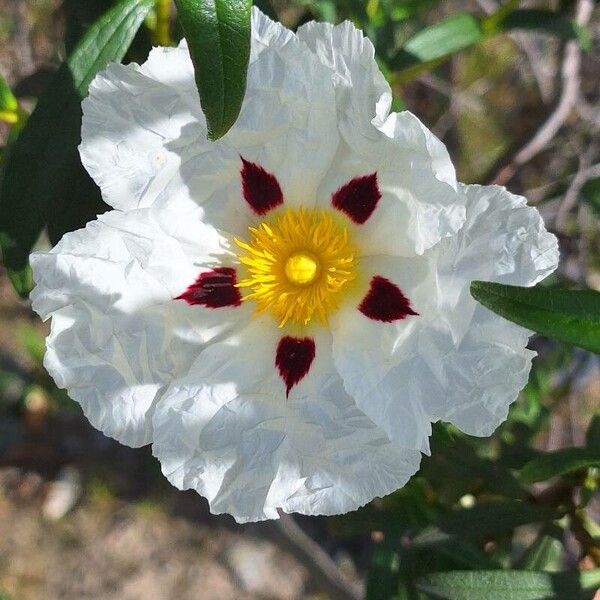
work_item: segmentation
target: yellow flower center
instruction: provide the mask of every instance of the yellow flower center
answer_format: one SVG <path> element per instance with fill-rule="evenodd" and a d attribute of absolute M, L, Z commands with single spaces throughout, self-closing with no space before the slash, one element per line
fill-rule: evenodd
<path fill-rule="evenodd" d="M 309 285 L 316 279 L 320 269 L 319 259 L 309 252 L 303 251 L 294 252 L 286 261 L 285 266 L 285 273 L 290 283 L 298 285 Z"/>
<path fill-rule="evenodd" d="M 249 229 L 249 238 L 247 242 L 235 239 L 242 251 L 239 255 L 239 260 L 246 268 L 245 276 L 237 285 L 248 290 L 243 299 L 256 301 L 258 313 L 271 312 L 282 327 L 289 322 L 305 326 L 315 319 L 326 325 L 329 313 L 338 308 L 343 295 L 356 276 L 356 248 L 349 238 L 347 228 L 328 211 L 299 208 L 280 211 L 271 219 Z"/>

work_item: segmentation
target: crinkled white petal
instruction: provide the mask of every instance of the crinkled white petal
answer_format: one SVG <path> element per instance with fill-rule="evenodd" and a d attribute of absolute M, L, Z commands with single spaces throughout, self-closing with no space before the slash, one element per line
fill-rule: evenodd
<path fill-rule="evenodd" d="M 417 259 L 370 258 L 368 273 L 379 271 L 400 287 L 419 314 L 391 325 L 370 320 L 356 310 L 347 309 L 336 317 L 333 328 L 335 365 L 343 378 L 346 390 L 355 398 L 358 406 L 396 442 L 425 450 L 423 440 L 431 421 L 446 420 L 472 435 L 489 435 L 506 417 L 509 408 L 526 382 L 534 353 L 525 348 L 531 332 L 505 320 L 476 303 L 469 294 L 470 281 L 480 279 L 530 286 L 556 269 L 558 261 L 557 239 L 546 231 L 538 211 L 525 205 L 525 200 L 497 187 L 463 186 L 467 201 L 467 221 L 460 231 Z"/>
<path fill-rule="evenodd" d="M 228 252 L 224 239 L 213 229 L 201 223 L 197 215 L 189 214 L 187 219 L 174 220 L 173 215 L 142 209 L 126 213 L 110 212 L 89 223 L 85 229 L 66 234 L 56 247 L 49 252 L 37 252 L 30 257 L 36 286 L 31 295 L 34 310 L 44 319 L 52 317 L 52 328 L 48 339 L 44 364 L 60 388 L 66 388 L 70 396 L 80 404 L 91 423 L 108 435 L 130 446 L 140 446 L 152 440 L 151 414 L 156 400 L 171 380 L 184 374 L 202 347 L 211 340 L 224 334 L 249 316 L 248 308 L 210 310 L 175 300 L 218 256 L 227 260 Z"/>
<path fill-rule="evenodd" d="M 336 94 L 336 100 L 340 131 L 345 141 L 351 146 L 365 139 L 377 140 L 376 131 L 371 122 L 383 123 L 388 116 L 392 100 L 392 95 L 390 87 L 380 70 L 375 59 L 375 50 L 369 39 L 348 20 L 336 26 L 326 23 L 310 22 L 300 27 L 297 32 L 298 38 L 305 43 L 331 71 Z"/>
<path fill-rule="evenodd" d="M 559 257 L 557 238 L 546 231 L 542 218 L 537 209 L 528 206 L 525 198 L 511 193 L 501 186 L 460 185 L 467 198 L 468 206 L 467 222 L 459 234 L 441 244 L 436 255 L 439 284 L 442 291 L 440 295 L 441 308 L 448 316 L 455 338 L 459 339 L 469 327 L 477 303 L 470 296 L 469 285 L 464 284 L 477 279 L 531 287 L 546 277 L 556 269 Z"/>
<path fill-rule="evenodd" d="M 83 164 L 101 189 L 105 201 L 115 208 L 128 209 L 150 206 L 177 170 L 180 162 L 176 147 L 189 145 L 195 138 L 203 135 L 206 128 L 195 85 L 193 69 L 186 46 L 182 44 L 177 48 L 156 48 L 152 50 L 146 63 L 142 67 L 134 63 L 128 65 L 112 64 L 95 78 L 89 88 L 89 95 L 83 102 L 82 141 L 80 151 Z"/>
<path fill-rule="evenodd" d="M 318 198 L 325 205 L 330 202 L 332 193 L 355 176 L 377 172 L 382 197 L 375 212 L 367 222 L 358 228 L 357 238 L 363 254 L 380 254 L 405 255 L 420 254 L 443 238 L 456 232 L 464 221 L 464 201 L 456 191 L 457 185 L 455 171 L 445 146 L 410 112 L 389 114 L 391 91 L 376 62 L 373 44 L 347 20 L 338 26 L 312 22 L 298 28 L 298 35 L 331 71 L 336 95 L 338 125 L 342 138 L 334 163 L 319 189 Z"/>
<path fill-rule="evenodd" d="M 355 239 L 363 255 L 387 254 L 394 256 L 410 256 L 423 253 L 444 238 L 454 234 L 465 221 L 465 195 L 458 189 L 453 167 L 443 144 L 433 136 L 415 116 L 408 112 L 390 114 L 382 131 L 376 130 L 377 141 L 356 142 L 353 147 L 340 143 L 336 157 L 319 189 L 319 199 L 326 206 L 336 190 L 355 177 L 376 173 L 381 197 L 374 212 L 366 222 L 356 227 Z"/>
<path fill-rule="evenodd" d="M 431 432 L 431 423 L 428 415 L 414 390 L 414 386 L 425 385 L 426 379 L 417 372 L 401 382 L 396 379 L 394 371 L 402 361 L 408 361 L 417 351 L 413 344 L 424 322 L 435 308 L 435 293 L 432 299 L 432 283 L 435 279 L 434 264 L 425 257 L 397 258 L 379 256 L 361 259 L 362 276 L 367 283 L 375 274 L 384 277 L 398 286 L 411 303 L 412 309 L 420 314 L 391 323 L 372 320 L 357 310 L 360 300 L 346 305 L 330 318 L 333 340 L 333 354 L 335 365 L 344 382 L 345 389 L 355 400 L 358 406 L 386 432 L 394 442 L 429 453 L 428 439 Z M 362 295 L 367 293 L 368 286 L 363 286 Z"/>
<path fill-rule="evenodd" d="M 288 204 L 314 204 L 319 182 L 332 160 L 338 143 L 335 96 L 330 71 L 294 34 L 253 10 L 254 29 L 246 95 L 239 118 L 226 136 L 216 142 L 208 142 L 206 126 L 195 85 L 192 64 L 185 44 L 175 49 L 155 48 L 144 65 L 112 65 L 91 83 L 89 97 L 83 102 L 82 161 L 101 188 L 106 202 L 117 208 L 128 209 L 155 204 L 174 210 L 186 210 L 189 205 L 202 206 L 207 222 L 232 233 L 243 233 L 255 216 L 243 198 L 240 177 L 241 157 L 258 164 L 276 176 Z"/>
<path fill-rule="evenodd" d="M 263 13 L 255 6 L 253 6 L 251 16 L 252 38 L 250 62 L 256 60 L 262 51 L 270 46 L 282 46 L 294 38 L 295 34 L 280 23 L 271 19 Z"/>
<path fill-rule="evenodd" d="M 278 518 L 278 510 L 308 514 L 334 514 L 356 509 L 375 497 L 387 494 L 403 485 L 418 468 L 421 453 L 391 444 L 385 434 L 364 415 L 345 392 L 331 362 L 329 335 L 322 332 L 316 336 L 316 357 L 307 376 L 294 388 L 286 400 L 284 385 L 275 368 L 275 349 L 281 334 L 270 319 L 258 319 L 243 330 L 203 351 L 184 379 L 173 382 L 158 404 L 153 419 L 155 432 L 153 450 L 170 482 L 181 489 L 194 489 L 208 499 L 213 513 L 230 513 L 240 522 Z"/>

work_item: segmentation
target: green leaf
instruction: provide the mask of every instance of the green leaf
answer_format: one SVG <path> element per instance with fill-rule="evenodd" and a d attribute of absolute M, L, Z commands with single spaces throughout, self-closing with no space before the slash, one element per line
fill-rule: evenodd
<path fill-rule="evenodd" d="M 471 508 L 454 511 L 446 516 L 434 526 L 426 528 L 413 539 L 413 546 L 419 548 L 449 543 L 459 539 L 479 538 L 511 531 L 516 527 L 527 524 L 554 520 L 562 514 L 553 508 L 537 506 L 521 501 L 512 500 L 508 501 L 480 503 Z"/>
<path fill-rule="evenodd" d="M 585 600 L 593 598 L 598 585 L 600 585 L 600 568 L 579 573 L 548 573 L 529 571 L 506 570 L 502 571 L 459 571 L 431 574 L 420 579 L 417 583 L 417 587 L 431 598 L 447 600 Z"/>
<path fill-rule="evenodd" d="M 586 433 L 586 444 L 589 449 L 600 453 L 600 412 L 597 412 L 592 419 Z"/>
<path fill-rule="evenodd" d="M 581 198 L 589 205 L 596 217 L 600 217 L 600 178 L 594 178 L 589 180 L 588 180 L 582 188 L 580 194 Z"/>
<path fill-rule="evenodd" d="M 215 140 L 225 135 L 235 122 L 240 112 L 246 88 L 246 78 L 250 52 L 251 0 L 175 0 L 181 25 L 188 43 L 191 57 L 194 65 L 196 82 L 200 97 L 201 105 L 207 121 L 209 139 Z"/>
<path fill-rule="evenodd" d="M 468 47 L 482 40 L 484 35 L 480 22 L 473 15 L 466 13 L 459 13 L 440 22 L 423 29 L 407 41 L 391 62 L 391 67 L 398 70 L 409 69 L 421 64 L 431 64 L 452 54 Z"/>
<path fill-rule="evenodd" d="M 400 568 L 400 557 L 398 552 L 387 544 L 379 544 L 375 549 L 371 563 L 367 580 L 367 586 L 365 600 L 385 600 L 394 598 L 399 586 Z"/>
<path fill-rule="evenodd" d="M 13 287 L 21 297 L 27 297 L 33 286 L 33 278 L 32 271 L 29 265 L 27 264 L 19 269 L 13 269 L 7 266 L 6 270 Z"/>
<path fill-rule="evenodd" d="M 596 353 L 600 353 L 600 293 L 590 290 L 576 290 L 552 289 L 540 287 L 526 288 L 488 282 L 474 281 L 471 285 L 471 294 L 480 303 L 505 318 L 541 334 L 578 346 Z"/>
<path fill-rule="evenodd" d="M 154 0 L 122 0 L 101 17 L 88 31 L 69 58 L 56 73 L 21 133 L 9 152 L 0 192 L 0 244 L 5 265 L 14 273 L 13 282 L 17 282 L 17 291 L 23 295 L 29 291 L 26 280 L 28 255 L 51 214 L 55 218 L 70 210 L 69 202 L 81 203 L 82 212 L 87 216 L 91 212 L 85 198 L 75 197 L 70 192 L 78 187 L 79 179 L 87 177 L 80 162 L 77 147 L 80 141 L 81 115 L 81 100 L 87 94 L 88 86 L 96 74 L 112 61 L 121 61 L 137 30 L 154 4 Z M 97 200 L 91 199 L 94 206 Z"/>
<path fill-rule="evenodd" d="M 15 113 L 18 108 L 18 103 L 10 88 L 2 76 L 0 74 L 0 113 L 4 112 L 9 113 Z"/>
<path fill-rule="evenodd" d="M 559 527 L 555 526 L 556 531 L 553 535 L 549 535 L 543 530 L 533 544 L 527 550 L 519 562 L 517 566 L 522 569 L 530 571 L 557 571 L 560 569 L 561 559 L 563 555 L 564 549 L 560 539 L 564 533 Z"/>
<path fill-rule="evenodd" d="M 600 451 L 587 448 L 565 448 L 558 450 L 542 454 L 527 463 L 520 472 L 520 480 L 526 483 L 532 483 L 545 480 L 572 472 L 591 467 L 600 467 Z"/>
<path fill-rule="evenodd" d="M 516 29 L 534 30 L 550 34 L 565 39 L 574 39 L 578 40 L 582 48 L 588 50 L 590 47 L 590 38 L 587 30 L 571 20 L 551 10 L 541 9 L 523 9 L 519 10 L 515 10 L 506 15 L 497 25 L 497 31 L 505 31 Z"/>
<path fill-rule="evenodd" d="M 32 325 L 26 324 L 28 325 L 23 325 L 17 329 L 17 336 L 24 350 L 37 365 L 41 366 L 46 349 L 45 338 L 41 331 Z"/>

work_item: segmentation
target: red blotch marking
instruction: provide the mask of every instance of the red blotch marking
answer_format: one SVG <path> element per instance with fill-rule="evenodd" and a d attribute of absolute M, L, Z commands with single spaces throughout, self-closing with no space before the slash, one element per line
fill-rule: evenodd
<path fill-rule="evenodd" d="M 357 177 L 340 187 L 332 196 L 332 203 L 335 208 L 347 214 L 350 219 L 358 224 L 363 224 L 367 221 L 374 211 L 381 196 L 377 180 L 377 173 L 373 174 Z"/>
<path fill-rule="evenodd" d="M 283 203 L 283 194 L 279 184 L 275 176 L 268 172 L 258 164 L 250 162 L 241 157 L 243 165 L 241 172 L 243 194 L 245 199 L 254 211 L 259 215 L 263 215 L 272 209 Z"/>
<path fill-rule="evenodd" d="M 201 273 L 194 283 L 187 288 L 187 290 L 175 299 L 185 300 L 189 305 L 202 305 L 209 308 L 219 308 L 229 306 L 240 306 L 242 299 L 239 289 L 235 287 L 236 281 L 236 272 L 234 268 L 219 267 L 209 271 Z"/>
<path fill-rule="evenodd" d="M 280 341 L 277 347 L 276 354 L 275 363 L 278 369 L 279 373 L 286 385 L 286 397 L 289 396 L 291 388 L 299 382 L 308 372 L 315 357 L 315 344 L 313 339 L 309 338 L 296 338 L 289 336 L 285 336 Z"/>
<path fill-rule="evenodd" d="M 367 294 L 358 307 L 361 313 L 374 320 L 390 323 L 397 320 L 401 320 L 410 315 L 419 315 L 412 308 L 410 302 L 398 287 L 386 278 L 379 276 L 374 276 L 371 281 L 370 288 Z"/>

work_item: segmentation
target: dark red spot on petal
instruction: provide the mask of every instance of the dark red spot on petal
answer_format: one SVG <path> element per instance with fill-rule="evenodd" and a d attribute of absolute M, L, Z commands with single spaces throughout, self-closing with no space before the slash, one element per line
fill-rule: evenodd
<path fill-rule="evenodd" d="M 385 322 L 391 322 L 403 319 L 410 315 L 419 315 L 412 308 L 410 302 L 398 287 L 386 278 L 379 276 L 374 276 L 371 281 L 370 288 L 367 294 L 359 306 L 359 310 L 366 316 L 374 320 Z"/>
<path fill-rule="evenodd" d="M 186 291 L 175 299 L 185 300 L 189 305 L 202 305 L 209 308 L 219 308 L 229 306 L 239 306 L 242 300 L 240 292 L 236 286 L 236 272 L 234 268 L 220 267 L 209 271 L 201 273 L 194 283 L 188 287 Z"/>
<path fill-rule="evenodd" d="M 340 187 L 332 196 L 332 203 L 335 208 L 347 214 L 349 218 L 357 224 L 361 224 L 365 223 L 374 211 L 381 196 L 377 180 L 377 173 L 373 174 L 357 177 Z"/>
<path fill-rule="evenodd" d="M 283 203 L 283 194 L 279 184 L 275 176 L 268 172 L 261 166 L 248 161 L 241 157 L 243 165 L 241 172 L 243 194 L 245 199 L 254 211 L 259 215 L 263 215 L 272 209 Z"/>
<path fill-rule="evenodd" d="M 287 336 L 281 339 L 277 347 L 276 354 L 275 363 L 282 378 L 286 386 L 286 396 L 289 396 L 291 388 L 299 382 L 308 372 L 315 356 L 315 344 L 313 339 L 309 338 L 298 338 Z"/>

